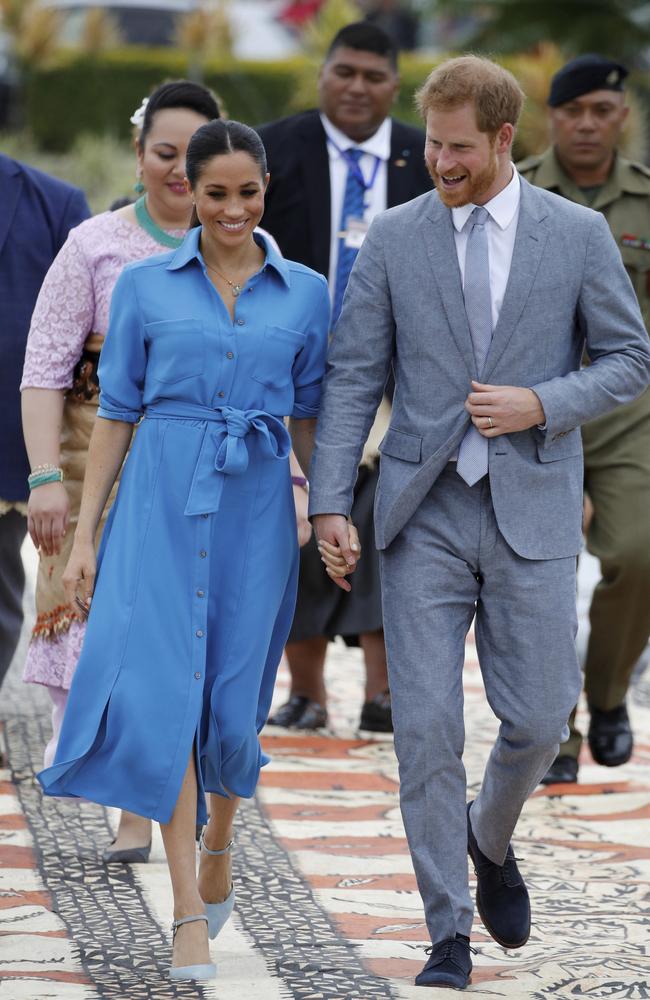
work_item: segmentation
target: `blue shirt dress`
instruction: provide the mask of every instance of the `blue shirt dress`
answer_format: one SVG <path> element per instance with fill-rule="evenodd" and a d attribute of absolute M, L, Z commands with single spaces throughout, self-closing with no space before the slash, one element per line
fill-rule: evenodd
<path fill-rule="evenodd" d="M 198 822 L 205 822 L 205 791 L 251 797 L 265 759 L 257 737 L 268 715 L 277 668 L 294 612 L 298 558 L 297 534 L 289 465 L 290 440 L 283 417 L 308 418 L 317 416 L 327 347 L 329 300 L 326 279 L 304 266 L 284 259 L 260 236 L 266 263 L 246 284 L 236 301 L 234 322 L 204 269 L 198 228 L 190 231 L 180 249 L 127 266 L 114 288 L 109 329 L 101 356 L 99 418 L 136 423 L 141 418 L 101 543 L 96 586 L 84 644 L 72 685 L 54 764 L 38 776 L 46 794 L 86 798 L 168 823 L 194 746 L 199 789 Z"/>

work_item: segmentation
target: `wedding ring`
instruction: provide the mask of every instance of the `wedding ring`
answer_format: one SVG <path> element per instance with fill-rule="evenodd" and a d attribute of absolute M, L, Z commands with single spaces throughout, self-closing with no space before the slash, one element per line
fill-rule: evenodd
<path fill-rule="evenodd" d="M 493 422 L 491 417 L 489 416 L 487 417 L 489 424 L 489 429 L 493 429 Z"/>

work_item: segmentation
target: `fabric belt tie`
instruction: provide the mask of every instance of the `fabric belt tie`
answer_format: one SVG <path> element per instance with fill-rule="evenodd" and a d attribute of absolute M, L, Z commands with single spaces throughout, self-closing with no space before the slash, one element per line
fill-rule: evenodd
<path fill-rule="evenodd" d="M 160 403 L 148 407 L 145 411 L 146 419 L 194 419 L 205 422 L 204 433 L 184 513 L 189 516 L 216 512 L 219 508 L 226 475 L 236 476 L 245 473 L 249 465 L 248 436 L 254 433 L 260 443 L 262 456 L 269 459 L 287 460 L 291 449 L 291 439 L 284 422 L 279 418 L 261 410 L 242 410 L 227 406 L 212 409 L 196 404 Z"/>

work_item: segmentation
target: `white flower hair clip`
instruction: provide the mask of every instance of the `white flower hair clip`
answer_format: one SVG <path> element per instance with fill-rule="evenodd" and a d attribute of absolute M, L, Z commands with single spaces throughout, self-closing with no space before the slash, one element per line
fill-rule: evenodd
<path fill-rule="evenodd" d="M 130 122 L 141 131 L 143 127 L 146 109 L 150 98 L 144 98 L 139 108 L 134 112 L 130 118 Z"/>

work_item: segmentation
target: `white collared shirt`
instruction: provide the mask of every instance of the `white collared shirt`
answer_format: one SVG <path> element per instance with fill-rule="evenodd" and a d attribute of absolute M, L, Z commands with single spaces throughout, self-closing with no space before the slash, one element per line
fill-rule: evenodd
<path fill-rule="evenodd" d="M 488 212 L 490 217 L 487 224 L 492 320 L 493 330 L 497 324 L 509 276 L 518 222 L 520 201 L 520 179 L 514 165 L 512 178 L 505 188 L 483 206 Z M 468 204 L 451 210 L 458 261 L 464 286 L 465 261 L 468 237 L 468 231 L 464 228 L 476 205 Z"/>
<path fill-rule="evenodd" d="M 320 118 L 327 137 L 333 141 L 327 143 L 329 162 L 331 221 L 329 268 L 328 281 L 332 302 L 334 297 L 337 268 L 340 222 L 349 165 L 338 150 L 344 151 L 354 148 L 362 149 L 364 155 L 359 159 L 359 166 L 366 183 L 370 183 L 377 160 L 380 162 L 372 189 L 366 192 L 364 219 L 369 223 L 378 214 L 387 208 L 387 164 L 390 157 L 392 125 L 390 117 L 384 120 L 377 131 L 366 141 L 358 144 L 353 142 L 350 138 L 333 125 L 325 115 L 321 113 Z"/>

